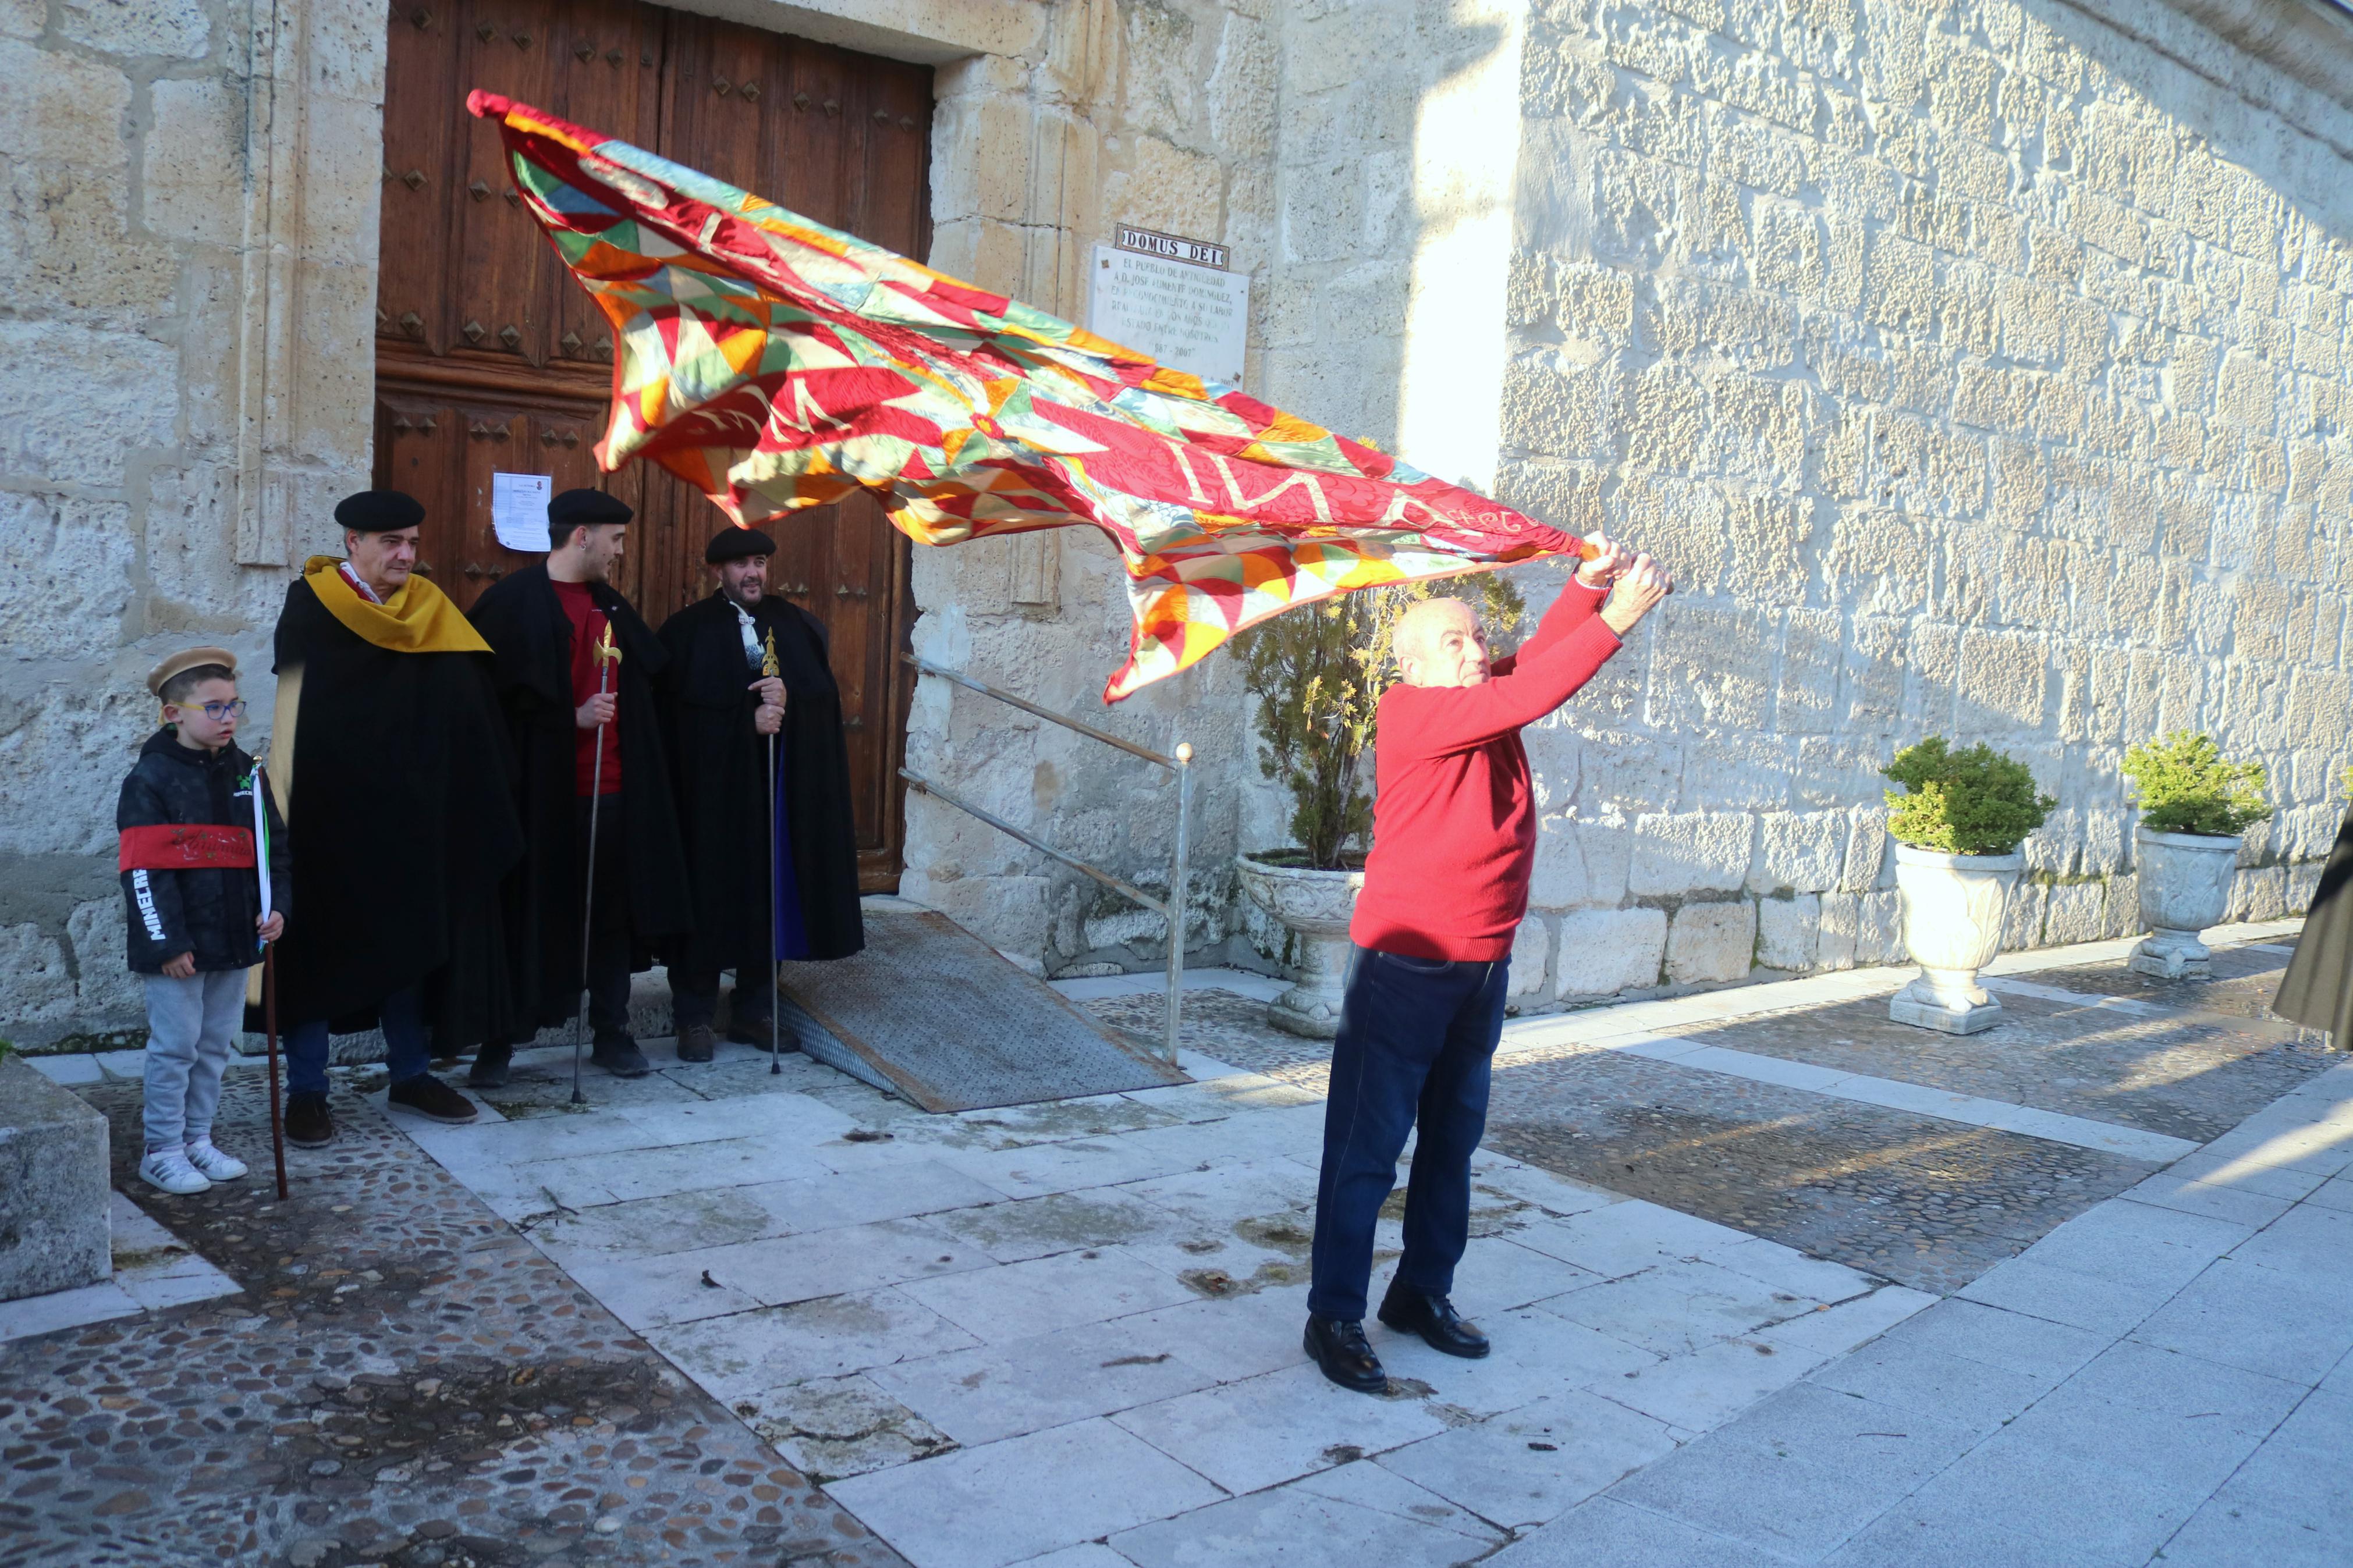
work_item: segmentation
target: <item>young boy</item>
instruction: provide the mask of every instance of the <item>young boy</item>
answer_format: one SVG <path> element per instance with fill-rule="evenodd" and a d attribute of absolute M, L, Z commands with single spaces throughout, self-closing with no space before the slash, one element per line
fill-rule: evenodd
<path fill-rule="evenodd" d="M 246 703 L 237 697 L 235 657 L 226 649 L 203 646 L 174 654 L 153 668 L 147 686 L 162 703 L 163 728 L 145 742 L 119 797 L 120 865 L 128 913 L 130 966 L 144 977 L 149 1031 L 144 1067 L 144 1154 L 138 1173 L 165 1193 L 189 1195 L 247 1174 L 247 1165 L 214 1146 L 210 1133 L 230 1044 L 242 1021 L 248 971 L 285 926 L 279 908 L 263 919 L 254 834 L 254 791 L 263 789 L 273 905 L 281 906 L 289 887 L 286 836 L 253 759 L 233 742 Z"/>

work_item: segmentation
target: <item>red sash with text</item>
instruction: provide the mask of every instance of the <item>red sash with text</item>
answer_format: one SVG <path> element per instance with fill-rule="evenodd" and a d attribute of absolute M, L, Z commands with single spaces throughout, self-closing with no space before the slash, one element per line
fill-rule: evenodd
<path fill-rule="evenodd" d="M 256 865 L 253 834 L 249 828 L 202 824 L 164 824 L 124 828 L 120 833 L 119 870 L 162 870 L 250 868 Z"/>

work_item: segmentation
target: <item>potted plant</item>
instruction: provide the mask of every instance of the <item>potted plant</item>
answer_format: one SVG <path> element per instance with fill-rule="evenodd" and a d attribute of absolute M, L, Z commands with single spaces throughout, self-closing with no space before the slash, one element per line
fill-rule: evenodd
<path fill-rule="evenodd" d="M 2259 763 L 2228 761 L 2206 734 L 2183 730 L 2126 750 L 2123 769 L 2141 810 L 2136 833 L 2139 918 L 2151 933 L 2137 946 L 2128 963 L 2132 970 L 2165 979 L 2207 977 L 2211 973 L 2211 950 L 2199 940 L 2203 930 L 2220 922 L 2227 910 L 2244 828 L 2273 815 L 2265 797 L 2267 773 Z"/>
<path fill-rule="evenodd" d="M 1908 954 L 1923 972 L 1890 1001 L 1892 1019 L 1962 1036 L 1989 1027 L 2001 1017 L 2000 1003 L 1976 983 L 1977 973 L 1999 952 L 2008 894 L 2022 866 L 2020 846 L 2057 804 L 2052 796 L 2038 795 L 2029 768 L 1981 743 L 1955 752 L 1942 737 L 1930 737 L 1899 752 L 1883 773 L 1905 787 L 1903 794 L 1888 791 L 1889 833 L 1895 840 L 1902 932 Z"/>
<path fill-rule="evenodd" d="M 1287 931 L 1283 959 L 1294 984 L 1268 1006 L 1269 1022 L 1292 1033 L 1322 1039 L 1336 1035 L 1349 952 L 1348 927 L 1363 880 L 1364 842 L 1372 824 L 1369 759 L 1378 700 L 1391 679 L 1393 624 L 1405 606 L 1433 594 L 1433 584 L 1411 584 L 1355 591 L 1268 620 L 1237 639 L 1247 689 L 1254 698 L 1261 773 L 1281 782 L 1291 795 L 1290 846 L 1237 856 L 1237 873 L 1245 894 Z M 1514 587 L 1498 575 L 1478 578 L 1476 597 L 1493 636 L 1515 627 L 1524 605 Z"/>

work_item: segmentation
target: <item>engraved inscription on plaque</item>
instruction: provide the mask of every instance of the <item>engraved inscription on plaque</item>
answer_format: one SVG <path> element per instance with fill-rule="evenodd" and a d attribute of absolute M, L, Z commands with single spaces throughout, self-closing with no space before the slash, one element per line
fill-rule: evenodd
<path fill-rule="evenodd" d="M 1087 323 L 1091 331 L 1154 356 L 1163 363 L 1231 387 L 1240 386 L 1245 354 L 1249 277 L 1222 270 L 1225 247 L 1120 226 L 1120 245 L 1095 246 Z"/>

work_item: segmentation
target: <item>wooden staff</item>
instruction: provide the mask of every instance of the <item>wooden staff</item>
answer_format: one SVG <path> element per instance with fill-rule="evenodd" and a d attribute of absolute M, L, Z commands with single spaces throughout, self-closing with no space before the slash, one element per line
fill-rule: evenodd
<path fill-rule="evenodd" d="M 598 819 L 601 804 L 602 742 L 606 726 L 601 721 L 596 728 L 592 750 L 592 785 L 590 826 L 583 872 L 584 930 L 581 949 L 583 988 L 574 1032 L 572 1104 L 586 1103 L 581 1085 L 581 1040 L 590 1005 L 589 959 L 591 942 L 594 885 Z M 613 668 L 622 657 L 613 639 L 609 618 L 599 641 L 591 650 L 599 668 L 599 697 L 609 693 Z"/>
<path fill-rule="evenodd" d="M 780 1075 L 780 1008 L 777 1005 L 777 948 L 781 932 L 781 903 L 777 777 L 777 755 L 782 726 L 777 733 L 767 736 L 768 827 L 772 837 L 769 872 L 771 916 L 767 1005 L 771 1014 L 771 1075 Z M 761 670 L 764 679 L 781 677 L 772 629 L 765 633 Z"/>
<path fill-rule="evenodd" d="M 271 1126 L 277 1195 L 281 1202 L 289 1198 L 282 1111 L 280 1103 L 274 953 L 274 942 L 264 945 L 263 964 L 263 992 Z"/>
<path fill-rule="evenodd" d="M 275 942 L 264 942 L 262 949 L 262 992 L 271 1127 L 277 1195 L 281 1202 L 289 1198 L 279 1066 L 274 955 Z M 267 786 L 262 767 L 258 762 L 253 771 L 252 790 L 254 804 L 257 878 L 261 917 L 265 924 L 273 911 L 274 898 L 269 871 L 270 846 L 268 828 Z"/>

